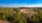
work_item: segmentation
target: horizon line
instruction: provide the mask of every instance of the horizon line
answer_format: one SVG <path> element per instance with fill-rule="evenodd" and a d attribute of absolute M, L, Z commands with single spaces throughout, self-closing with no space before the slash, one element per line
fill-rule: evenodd
<path fill-rule="evenodd" d="M 30 4 L 24 3 L 22 4 L 0 4 L 0 7 L 42 7 L 42 3 L 34 4 Z"/>

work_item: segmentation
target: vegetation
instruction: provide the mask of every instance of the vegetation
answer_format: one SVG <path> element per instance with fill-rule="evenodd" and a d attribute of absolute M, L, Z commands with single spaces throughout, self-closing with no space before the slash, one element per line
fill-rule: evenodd
<path fill-rule="evenodd" d="M 30 19 L 28 16 L 26 19 L 26 14 L 25 14 L 19 11 L 21 10 L 18 8 L 0 8 L 0 20 L 5 20 L 10 22 L 11 23 L 42 23 L 42 8 L 33 8 L 34 10 L 32 11 L 37 12 L 39 13 L 37 14 L 33 14 Z M 27 9 L 27 8 L 26 7 L 26 9 Z M 16 12 L 16 13 L 15 14 L 15 12 Z"/>

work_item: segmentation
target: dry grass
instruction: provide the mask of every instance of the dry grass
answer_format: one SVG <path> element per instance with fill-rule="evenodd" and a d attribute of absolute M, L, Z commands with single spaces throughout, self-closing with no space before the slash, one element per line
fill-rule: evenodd
<path fill-rule="evenodd" d="M 5 21 L 1 20 L 0 19 L 0 23 L 10 23 L 8 21 L 4 20 Z"/>

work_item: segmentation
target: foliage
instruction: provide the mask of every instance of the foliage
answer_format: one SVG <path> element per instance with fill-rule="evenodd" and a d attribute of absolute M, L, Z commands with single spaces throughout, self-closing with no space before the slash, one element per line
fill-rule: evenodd
<path fill-rule="evenodd" d="M 3 14 L 2 15 L 0 15 L 0 19 L 2 19 L 3 18 L 4 21 L 5 19 L 8 20 L 8 18 L 13 20 L 14 19 L 14 21 L 19 23 L 26 23 L 26 18 L 25 18 L 25 14 L 21 13 L 19 9 L 16 9 L 14 8 L 14 9 L 13 8 L 8 8 L 6 9 L 6 8 L 0 8 L 0 11 L 3 11 Z M 31 21 L 38 21 L 39 19 L 42 20 L 42 12 L 41 11 L 39 11 L 40 9 L 37 10 L 34 9 L 35 12 L 37 11 L 38 12 L 38 15 L 37 16 L 34 16 L 34 15 L 31 17 Z M 14 14 L 14 16 L 10 17 L 11 16 L 11 14 Z M 14 10 L 15 10 L 16 13 L 14 13 Z M 12 18 L 13 18 L 13 19 Z"/>

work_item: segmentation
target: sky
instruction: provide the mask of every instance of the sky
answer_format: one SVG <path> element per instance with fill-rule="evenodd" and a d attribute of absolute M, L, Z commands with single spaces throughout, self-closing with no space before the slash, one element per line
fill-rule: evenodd
<path fill-rule="evenodd" d="M 42 0 L 0 0 L 0 6 L 5 7 L 42 7 Z"/>

